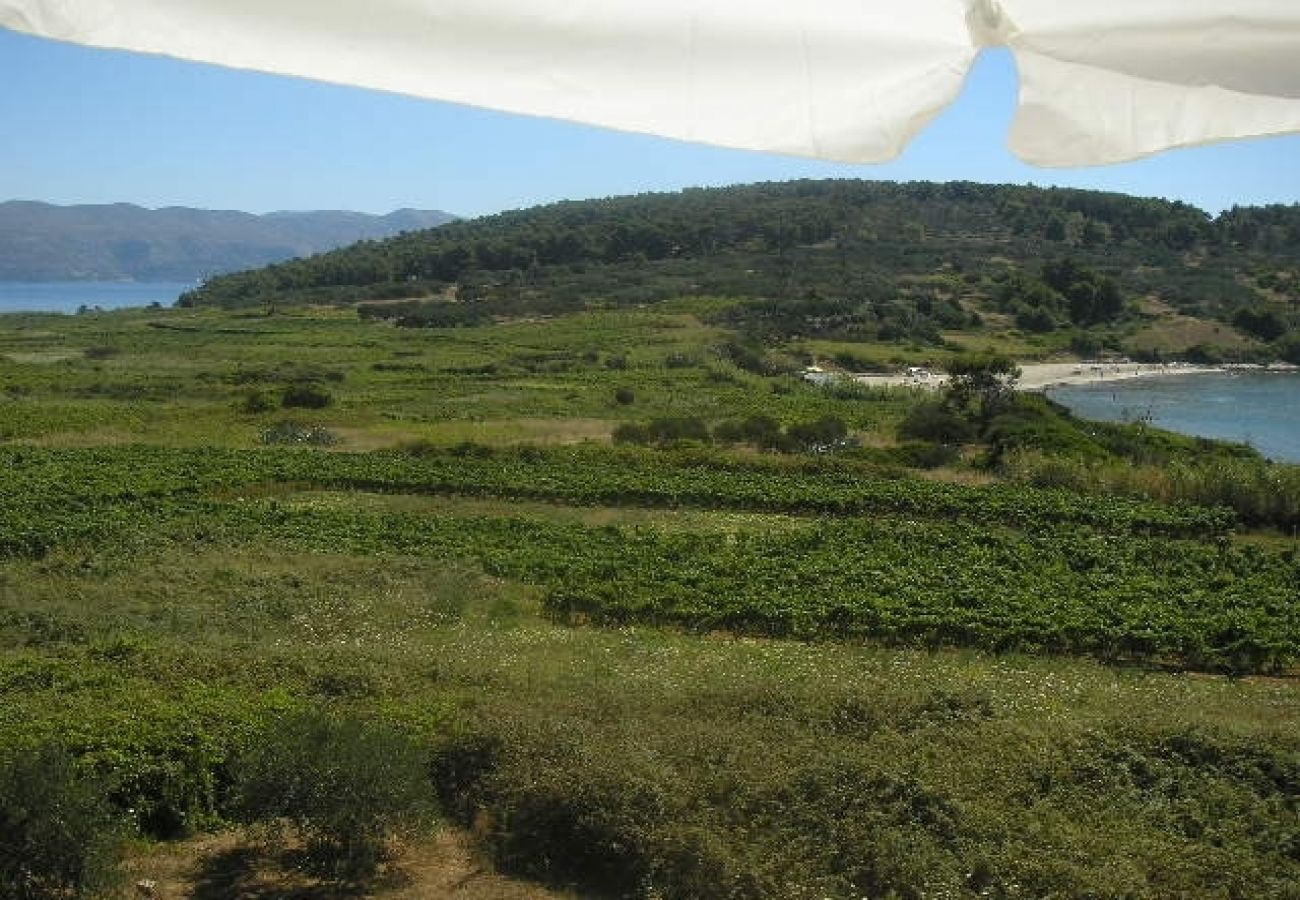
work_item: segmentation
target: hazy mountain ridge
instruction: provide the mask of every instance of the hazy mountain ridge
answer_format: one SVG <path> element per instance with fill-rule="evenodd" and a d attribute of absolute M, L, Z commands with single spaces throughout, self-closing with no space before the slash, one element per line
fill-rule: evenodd
<path fill-rule="evenodd" d="M 128 203 L 62 206 L 33 201 L 0 202 L 0 281 L 112 280 L 183 281 L 255 267 L 320 252 L 364 240 L 388 238 L 406 231 L 436 227 L 457 218 L 443 211 L 401 209 L 383 216 L 347 211 L 285 211 L 259 215 L 244 212 L 173 207 L 148 209 Z"/>

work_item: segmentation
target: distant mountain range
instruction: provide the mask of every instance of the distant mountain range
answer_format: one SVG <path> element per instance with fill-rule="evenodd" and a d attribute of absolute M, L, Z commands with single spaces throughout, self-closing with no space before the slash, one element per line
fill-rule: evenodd
<path fill-rule="evenodd" d="M 0 281 L 122 280 L 153 281 L 184 281 L 257 267 L 370 239 L 380 239 L 453 221 L 457 217 L 442 211 L 403 209 L 381 216 L 345 211 L 276 212 L 262 215 L 239 212 L 174 207 L 152 210 L 129 204 L 59 206 L 29 201 L 0 202 Z"/>

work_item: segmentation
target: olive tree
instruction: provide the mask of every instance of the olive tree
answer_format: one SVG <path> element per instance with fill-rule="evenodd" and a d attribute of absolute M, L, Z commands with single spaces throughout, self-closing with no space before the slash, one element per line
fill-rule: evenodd
<path fill-rule="evenodd" d="M 1015 389 L 1021 375 L 1020 367 L 1010 358 L 1000 354 L 982 353 L 957 356 L 948 365 L 949 380 L 945 390 L 945 402 L 954 409 L 986 422 L 1011 406 Z"/>

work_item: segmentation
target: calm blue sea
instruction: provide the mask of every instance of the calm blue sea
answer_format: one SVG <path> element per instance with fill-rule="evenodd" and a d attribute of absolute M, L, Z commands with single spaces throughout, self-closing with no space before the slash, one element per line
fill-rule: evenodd
<path fill-rule="evenodd" d="M 1266 456 L 1278 460 L 1300 463 L 1300 373 L 1243 372 L 1164 376 L 1108 383 L 1051 388 L 1048 395 L 1082 417 L 1104 421 L 1133 421 L 1143 417 L 1160 427 L 1188 434 L 1248 443 Z"/>
<path fill-rule="evenodd" d="M 129 307 L 144 307 L 156 301 L 164 306 L 171 306 L 181 293 L 195 286 L 191 283 L 77 282 L 0 282 L 0 313 L 17 312 L 46 312 L 75 313 L 80 306 L 97 307 L 105 310 Z"/>

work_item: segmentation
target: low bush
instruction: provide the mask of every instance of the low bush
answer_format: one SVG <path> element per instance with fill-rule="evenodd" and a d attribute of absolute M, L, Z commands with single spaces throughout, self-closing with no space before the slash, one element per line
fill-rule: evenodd
<path fill-rule="evenodd" d="M 776 449 L 780 444 L 782 437 L 782 431 L 780 423 L 772 417 L 764 415 L 754 415 L 741 420 L 724 421 L 714 428 L 714 437 L 718 442 L 728 444 L 747 443 L 763 449 Z"/>
<path fill-rule="evenodd" d="M 922 442 L 909 442 L 894 448 L 894 458 L 901 464 L 910 468 L 932 469 L 955 465 L 961 458 L 960 448 L 951 444 L 938 444 Z"/>
<path fill-rule="evenodd" d="M 650 444 L 662 446 L 688 441 L 710 442 L 709 426 L 702 420 L 692 417 L 665 417 L 654 419 L 644 425 L 631 423 L 627 423 L 616 428 L 613 434 L 614 443 Z"/>
<path fill-rule="evenodd" d="M 1026 403 L 1017 398 L 1017 402 L 1008 410 L 994 417 L 988 424 L 984 436 L 990 447 L 990 460 L 996 463 L 1009 453 L 1030 448 L 1051 454 L 1083 460 L 1105 458 L 1109 453 L 1073 419 L 1055 414 L 1049 409 L 1037 405 L 1036 399 Z"/>
<path fill-rule="evenodd" d="M 273 397 L 265 391 L 257 389 L 251 389 L 244 394 L 237 406 L 239 411 L 248 414 L 255 414 L 272 411 L 276 406 Z"/>
<path fill-rule="evenodd" d="M 288 715 L 271 726 L 257 745 L 234 764 L 233 806 L 237 817 L 249 823 L 280 819 L 290 824 L 303 840 L 311 860 L 322 873 L 348 881 L 362 880 L 374 874 L 388 854 L 391 839 L 417 827 L 430 817 L 434 808 L 427 754 L 404 734 L 384 724 L 309 712 Z"/>
<path fill-rule="evenodd" d="M 941 402 L 921 402 L 912 407 L 899 425 L 899 434 L 903 438 L 940 444 L 961 444 L 971 442 L 977 437 L 976 430 L 970 422 L 965 418 Z"/>
<path fill-rule="evenodd" d="M 333 403 L 333 397 L 326 389 L 311 383 L 296 383 L 286 387 L 282 396 L 281 403 L 284 408 L 324 409 Z"/>
<path fill-rule="evenodd" d="M 701 355 L 693 353 L 679 352 L 674 352 L 667 355 L 664 360 L 665 367 L 669 369 L 680 369 L 696 367 L 703 364 L 703 359 Z"/>
<path fill-rule="evenodd" d="M 729 738 L 726 752 L 689 728 L 677 733 L 685 745 L 631 746 L 623 740 L 599 736 L 588 729 L 559 738 L 543 728 L 511 734 L 514 748 L 487 734 L 459 740 L 445 750 L 447 784 L 469 800 L 462 815 L 487 826 L 483 835 L 498 867 L 551 885 L 615 897 L 657 897 L 674 900 L 757 900 L 768 897 L 920 897 L 922 884 L 954 891 L 961 886 L 958 813 L 949 799 L 913 778 L 896 776 L 869 761 L 821 748 L 816 758 L 765 745 L 757 730 L 747 726 Z"/>
<path fill-rule="evenodd" d="M 489 459 L 495 454 L 494 446 L 468 441 L 461 441 L 445 451 L 454 457 L 465 459 Z"/>
<path fill-rule="evenodd" d="M 847 424 L 841 419 L 833 416 L 824 416 L 814 421 L 793 423 L 786 428 L 786 444 L 790 450 L 813 452 L 825 452 L 836 449 L 845 444 L 848 434 Z"/>
<path fill-rule="evenodd" d="M 89 897 L 112 886 L 117 879 L 124 822 L 112 813 L 107 803 L 105 786 L 78 773 L 71 757 L 59 748 L 45 747 L 33 752 L 23 752 L 0 763 L 0 896 L 14 900 L 38 900 Z"/>
<path fill-rule="evenodd" d="M 84 349 L 83 354 L 86 359 L 95 360 L 102 360 L 112 358 L 122 353 L 119 347 L 112 345 L 93 345 Z"/>
<path fill-rule="evenodd" d="M 1001 460 L 1000 471 L 1010 479 L 1038 487 L 1064 488 L 1079 492 L 1128 496 L 1168 503 L 1190 503 L 1231 508 L 1246 525 L 1292 530 L 1300 526 L 1300 466 L 1275 463 L 1260 459 L 1226 457 L 1190 460 L 1178 459 L 1146 465 L 1125 460 L 1101 460 L 1033 451 L 1011 452 Z"/>

